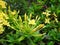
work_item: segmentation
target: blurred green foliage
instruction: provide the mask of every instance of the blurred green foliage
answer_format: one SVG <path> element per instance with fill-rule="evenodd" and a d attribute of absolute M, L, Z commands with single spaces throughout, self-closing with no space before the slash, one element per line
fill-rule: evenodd
<path fill-rule="evenodd" d="M 51 10 L 52 12 L 56 12 L 58 15 L 60 12 L 60 5 L 59 7 L 60 3 L 60 0 L 4 0 L 6 1 L 9 6 L 10 4 L 11 9 L 14 10 L 15 9 L 16 10 L 20 10 L 20 14 L 24 14 L 25 13 L 29 14 L 32 13 L 36 15 L 37 14 L 39 14 L 43 11 L 47 9 Z"/>
<path fill-rule="evenodd" d="M 60 17 L 59 19 L 60 15 L 59 16 L 60 12 L 60 0 L 5 0 L 7 3 L 7 8 L 8 10 L 8 5 L 10 5 L 11 9 L 12 10 L 16 9 L 14 10 L 20 10 L 20 14 L 19 12 L 20 15 L 24 15 L 25 13 L 29 15 L 31 13 L 34 15 L 39 15 L 44 11 L 47 9 L 51 11 L 53 13 L 54 12 L 58 15 L 58 19 L 60 22 Z"/>

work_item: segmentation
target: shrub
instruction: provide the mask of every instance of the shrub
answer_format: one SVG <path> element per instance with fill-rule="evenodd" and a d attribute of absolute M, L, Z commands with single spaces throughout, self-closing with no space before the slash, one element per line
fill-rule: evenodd
<path fill-rule="evenodd" d="M 59 14 L 54 12 L 56 11 L 54 11 L 50 8 L 48 8 L 44 11 L 39 13 L 39 12 L 38 13 L 39 6 L 37 7 L 37 5 L 35 3 L 37 2 L 32 2 L 34 9 L 33 8 L 34 11 L 32 12 L 31 10 L 32 13 L 29 14 L 29 11 L 27 16 L 26 12 L 23 16 L 22 14 L 22 16 L 18 14 L 20 13 L 18 9 L 16 10 L 11 11 L 11 9 L 9 5 L 7 9 L 5 5 L 6 4 L 8 3 L 5 3 L 5 2 L 1 0 L 0 2 L 4 3 L 3 4 L 3 5 L 1 3 L 0 8 L 0 44 L 3 45 L 56 45 L 54 44 L 59 45 L 60 45 L 60 26 L 59 17 L 57 16 L 60 16 L 56 14 Z M 49 1 L 54 3 L 57 1 L 53 1 L 51 0 Z M 35 13 L 36 9 L 37 10 L 37 13 Z M 41 15 L 36 15 L 36 14 L 40 13 L 39 14 Z M 35 5 L 36 5 L 37 9 L 36 7 L 35 9 Z M 34 12 L 35 16 L 34 14 L 33 16 L 33 13 Z M 43 2 L 42 0 L 41 4 Z M 37 1 L 40 2 L 39 0 Z M 47 2 L 49 2 L 48 0 Z M 4 7 L 2 6 L 4 5 Z M 49 5 L 48 7 L 50 7 Z M 50 3 L 49 4 L 50 6 Z M 42 7 L 41 8 L 42 10 Z"/>

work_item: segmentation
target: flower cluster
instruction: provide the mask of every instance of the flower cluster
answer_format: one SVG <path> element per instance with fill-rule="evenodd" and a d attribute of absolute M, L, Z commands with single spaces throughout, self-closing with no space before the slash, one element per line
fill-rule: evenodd
<path fill-rule="evenodd" d="M 45 23 L 48 23 L 49 25 L 51 18 L 49 18 L 49 16 L 53 16 L 54 20 L 54 21 L 58 23 L 57 16 L 55 13 L 55 12 L 51 15 L 50 13 L 52 12 L 47 10 L 46 11 L 42 13 L 47 16 L 45 18 Z"/>
<path fill-rule="evenodd" d="M 2 8 L 6 8 L 6 2 L 2 0 L 0 0 L 0 5 Z"/>
<path fill-rule="evenodd" d="M 9 26 L 9 23 L 7 22 L 8 16 L 4 13 L 1 11 L 0 14 L 0 34 L 2 34 L 4 30 L 3 27 L 3 25 Z"/>
<path fill-rule="evenodd" d="M 39 22 L 40 17 L 38 15 L 34 18 L 32 18 L 32 14 L 31 13 L 28 17 L 26 13 L 25 14 L 23 17 L 19 15 L 16 14 L 14 15 L 10 13 L 8 17 L 9 17 L 10 22 L 8 23 L 10 23 L 10 27 L 13 29 L 18 31 L 18 30 L 23 34 L 24 32 L 24 36 L 26 33 L 26 35 L 30 35 L 34 36 L 31 34 L 34 34 L 40 29 L 44 27 L 44 24 L 37 24 L 37 22 Z M 38 31 L 37 36 L 39 34 L 40 35 Z M 10 14 L 11 14 L 11 15 L 10 16 Z M 16 16 L 16 17 L 15 18 L 15 16 Z M 18 17 L 18 18 L 17 19 L 17 17 Z M 12 23 L 12 24 L 11 25 L 11 23 Z M 45 33 L 44 32 L 44 34 L 45 34 Z M 41 34 L 41 36 L 42 36 L 42 35 Z"/>
<path fill-rule="evenodd" d="M 46 15 L 45 22 L 46 23 L 50 23 L 50 17 L 49 19 L 50 13 L 52 11 L 45 10 L 47 11 L 42 13 L 45 15 Z"/>

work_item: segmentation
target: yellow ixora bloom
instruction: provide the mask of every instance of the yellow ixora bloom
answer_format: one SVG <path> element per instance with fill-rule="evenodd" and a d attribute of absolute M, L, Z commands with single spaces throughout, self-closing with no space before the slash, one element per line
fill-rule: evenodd
<path fill-rule="evenodd" d="M 33 19 L 29 21 L 29 24 L 34 25 L 35 25 L 35 20 Z"/>
<path fill-rule="evenodd" d="M 53 13 L 54 17 L 56 17 L 58 16 L 54 13 L 56 12 Z"/>
<path fill-rule="evenodd" d="M 0 19 L 3 19 L 3 15 L 0 14 Z"/>
<path fill-rule="evenodd" d="M 2 18 L 8 19 L 8 18 L 7 14 L 6 14 L 2 12 L 0 12 L 0 19 L 4 19 Z"/>
<path fill-rule="evenodd" d="M 1 20 L 0 18 L 0 24 L 4 23 L 3 22 L 2 18 Z"/>
<path fill-rule="evenodd" d="M 45 18 L 45 23 L 50 23 L 50 18 Z"/>
<path fill-rule="evenodd" d="M 17 14 L 21 11 L 17 10 L 19 11 L 13 10 L 12 12 L 10 6 L 8 6 L 8 12 L 13 15 Z"/>
<path fill-rule="evenodd" d="M 40 20 L 40 17 L 37 15 L 35 19 L 38 21 Z"/>
<path fill-rule="evenodd" d="M 44 24 L 41 24 L 39 25 L 35 28 L 33 29 L 31 33 L 35 32 L 44 27 Z"/>
<path fill-rule="evenodd" d="M 14 11 L 10 11 L 12 15 L 14 15 L 18 12 L 15 10 Z"/>
<path fill-rule="evenodd" d="M 55 20 L 58 24 L 58 19 L 56 18 L 55 19 Z"/>
<path fill-rule="evenodd" d="M 36 19 L 38 19 L 38 15 L 37 14 Z"/>
<path fill-rule="evenodd" d="M 57 15 L 56 15 L 54 11 L 53 15 L 56 22 L 58 23 Z"/>
<path fill-rule="evenodd" d="M 5 13 L 1 12 L 0 13 L 0 24 L 9 26 L 9 24 L 6 19 L 8 19 L 8 17 Z"/>
<path fill-rule="evenodd" d="M 28 19 L 28 17 L 25 12 L 24 19 L 26 22 Z"/>
<path fill-rule="evenodd" d="M 5 20 L 3 20 L 3 25 L 10 26 L 9 24 L 10 23 Z"/>
<path fill-rule="evenodd" d="M 23 22 L 22 21 L 22 19 L 20 15 L 19 17 L 19 21 Z"/>
<path fill-rule="evenodd" d="M 45 15 L 46 15 L 46 17 L 50 16 L 49 12 L 50 14 L 50 11 L 46 10 L 47 11 L 42 13 Z"/>
<path fill-rule="evenodd" d="M 6 5 L 5 4 L 7 3 L 1 0 L 0 1 L 0 6 L 2 6 L 2 8 L 6 8 Z"/>
<path fill-rule="evenodd" d="M 3 27 L 4 26 L 0 25 L 0 33 L 1 35 L 4 31 Z"/>

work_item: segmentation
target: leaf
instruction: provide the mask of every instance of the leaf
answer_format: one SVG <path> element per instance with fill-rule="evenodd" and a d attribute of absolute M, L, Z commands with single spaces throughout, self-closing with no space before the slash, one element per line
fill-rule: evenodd
<path fill-rule="evenodd" d="M 53 43 L 52 41 L 47 44 L 49 45 L 54 45 L 54 41 Z"/>
<path fill-rule="evenodd" d="M 23 40 L 24 40 L 24 38 L 26 37 L 22 36 L 17 40 L 20 42 Z"/>
<path fill-rule="evenodd" d="M 40 45 L 45 45 L 45 43 L 44 42 L 40 42 Z"/>

